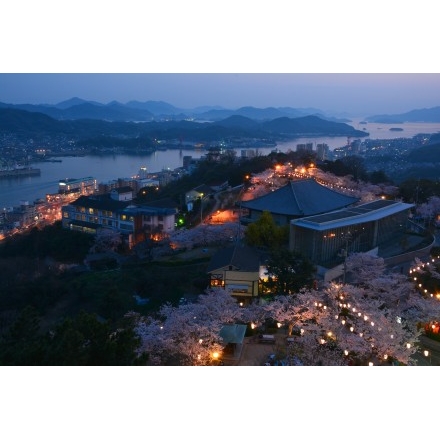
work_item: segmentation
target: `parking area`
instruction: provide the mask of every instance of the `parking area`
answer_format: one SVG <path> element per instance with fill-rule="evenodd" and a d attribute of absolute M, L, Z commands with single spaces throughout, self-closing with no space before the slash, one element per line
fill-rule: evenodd
<path fill-rule="evenodd" d="M 236 366 L 264 366 L 267 361 L 269 355 L 277 351 L 278 347 L 285 346 L 285 335 L 279 334 L 275 334 L 275 343 L 264 343 L 260 342 L 259 338 L 254 336 L 245 337 L 240 356 L 238 358 L 225 363 L 225 365 Z"/>

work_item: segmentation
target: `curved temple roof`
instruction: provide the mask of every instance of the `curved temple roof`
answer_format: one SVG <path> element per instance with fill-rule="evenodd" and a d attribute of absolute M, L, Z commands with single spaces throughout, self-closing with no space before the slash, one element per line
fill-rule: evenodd
<path fill-rule="evenodd" d="M 292 181 L 283 187 L 273 192 L 252 200 L 242 202 L 241 207 L 259 211 L 268 211 L 274 214 L 277 214 L 300 217 L 322 214 L 328 212 L 347 207 L 359 201 L 359 198 L 345 195 L 328 188 L 318 183 L 313 179 L 304 179 Z"/>

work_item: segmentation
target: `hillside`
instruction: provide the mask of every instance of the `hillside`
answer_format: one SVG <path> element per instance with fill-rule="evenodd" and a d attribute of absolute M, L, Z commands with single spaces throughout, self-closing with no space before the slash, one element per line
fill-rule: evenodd
<path fill-rule="evenodd" d="M 81 139 L 85 139 L 98 136 L 152 137 L 166 139 L 174 139 L 183 137 L 199 141 L 207 140 L 211 141 L 220 140 L 226 137 L 252 137 L 271 138 L 279 140 L 297 136 L 317 136 L 322 135 L 339 136 L 367 136 L 365 132 L 357 130 L 347 124 L 327 121 L 315 116 L 310 116 L 299 118 L 290 118 L 284 117 L 265 122 L 260 122 L 244 117 L 236 116 L 217 122 L 198 122 L 182 120 L 176 121 L 157 121 L 140 123 L 128 122 L 114 122 L 92 119 L 70 120 L 57 120 L 40 113 L 7 108 L 0 108 L 0 132 L 27 136 L 44 135 L 71 135 Z M 73 109 L 86 106 L 90 108 L 90 104 L 85 103 L 70 108 Z M 118 104 L 114 104 L 113 109 L 116 113 L 120 108 Z"/>
<path fill-rule="evenodd" d="M 274 133 L 286 135 L 319 135 L 342 136 L 355 136 L 364 137 L 368 135 L 367 133 L 355 129 L 347 124 L 343 123 L 327 121 L 315 116 L 304 116 L 306 117 L 294 118 L 289 118 L 285 117 L 272 120 L 261 125 L 262 128 L 269 133 Z"/>
<path fill-rule="evenodd" d="M 412 151 L 408 155 L 408 161 L 414 163 L 440 163 L 440 142 L 435 144 L 429 145 L 418 148 Z"/>
<path fill-rule="evenodd" d="M 384 123 L 395 123 L 414 122 L 418 122 L 433 123 L 440 122 L 440 106 L 426 109 L 418 109 L 412 110 L 408 112 L 400 114 L 388 115 L 379 115 L 371 116 L 364 119 L 369 122 Z"/>
<path fill-rule="evenodd" d="M 93 101 L 88 101 L 75 97 L 54 105 L 40 104 L 36 105 L 28 104 L 9 104 L 0 102 L 0 108 L 7 108 L 42 113 L 59 120 L 74 119 L 101 119 L 109 121 L 144 121 L 172 119 L 179 120 L 194 118 L 205 121 L 218 121 L 235 115 L 242 116 L 261 121 L 284 117 L 294 118 L 313 114 L 318 115 L 324 114 L 321 110 L 312 108 L 298 109 L 288 107 L 276 108 L 272 107 L 264 108 L 259 108 L 248 106 L 237 109 L 227 109 L 216 106 L 207 106 L 190 109 L 182 109 L 162 101 L 150 101 L 142 102 L 134 100 L 130 101 L 125 104 L 115 101 L 105 104 Z"/>

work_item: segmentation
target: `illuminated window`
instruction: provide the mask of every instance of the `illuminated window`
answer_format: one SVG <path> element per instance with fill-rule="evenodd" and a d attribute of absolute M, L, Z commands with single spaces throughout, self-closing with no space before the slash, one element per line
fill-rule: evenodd
<path fill-rule="evenodd" d="M 211 282 L 211 286 L 214 287 L 224 287 L 224 281 L 219 279 L 212 279 Z"/>

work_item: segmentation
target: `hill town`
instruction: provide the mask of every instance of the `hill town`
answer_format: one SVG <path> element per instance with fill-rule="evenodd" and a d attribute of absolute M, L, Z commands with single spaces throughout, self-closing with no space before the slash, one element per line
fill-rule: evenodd
<path fill-rule="evenodd" d="M 247 365 L 373 365 L 431 365 L 439 362 L 435 344 L 438 339 L 440 302 L 437 292 L 439 267 L 436 228 L 440 213 L 440 193 L 436 181 L 423 178 L 396 181 L 388 173 L 402 174 L 404 158 L 413 163 L 437 149 L 438 135 L 421 134 L 413 138 L 386 142 L 362 139 L 366 135 L 341 122 L 328 121 L 317 116 L 282 117 L 256 122 L 243 115 L 232 115 L 218 122 L 166 121 L 142 123 L 62 121 L 65 109 L 47 109 L 46 113 L 4 107 L 2 115 L 2 158 L 4 164 L 80 151 L 153 148 L 170 147 L 177 138 L 206 143 L 206 154 L 197 161 L 189 157 L 181 169 L 152 174 L 141 168 L 138 175 L 106 184 L 97 182 L 92 176 L 59 181 L 58 193 L 48 194 L 45 200 L 3 211 L 1 219 L 0 263 L 4 272 L 12 275 L 1 280 L 0 363 L 6 365 L 105 365 Z M 323 146 L 298 145 L 296 150 L 283 153 L 274 149 L 270 155 L 237 155 L 231 149 L 218 147 L 220 140 L 250 146 L 252 142 L 268 144 L 298 134 L 324 133 L 359 138 L 332 152 Z M 34 148 L 44 137 L 47 149 Z M 96 137 L 97 130 L 108 130 L 104 137 Z M 139 126 L 147 130 L 139 136 Z"/>

